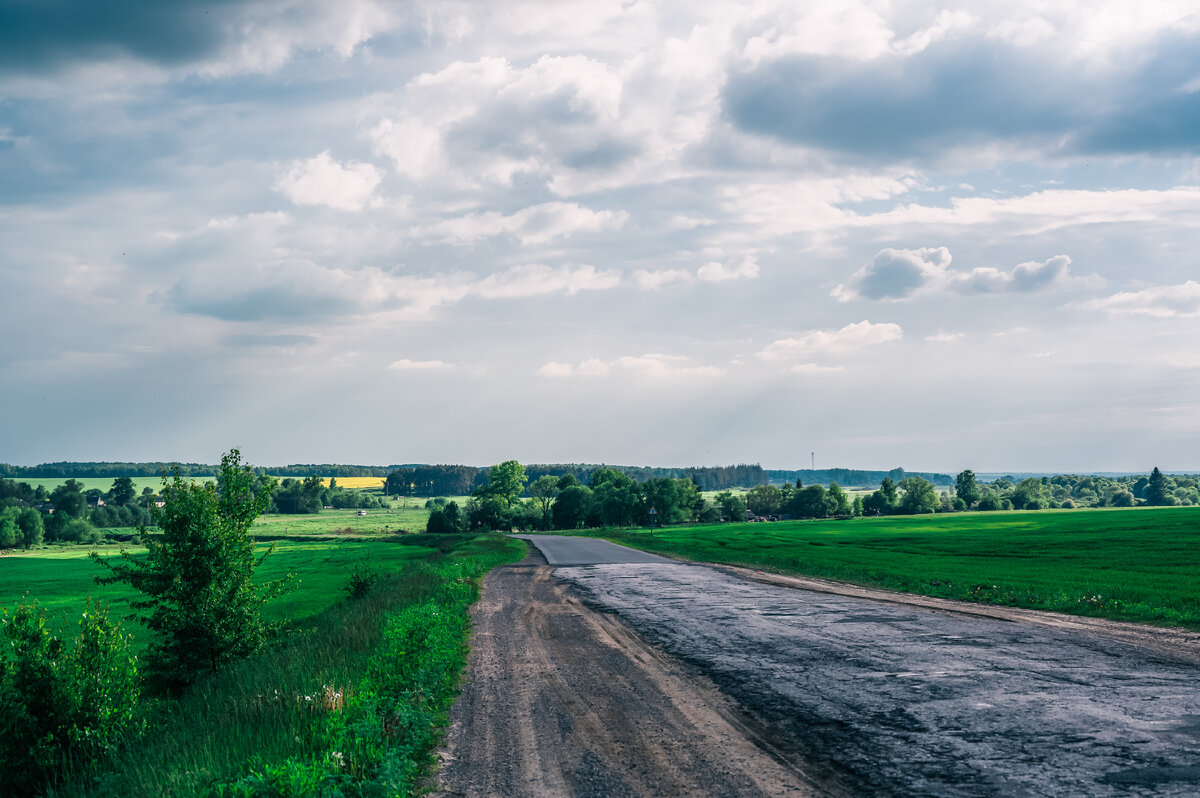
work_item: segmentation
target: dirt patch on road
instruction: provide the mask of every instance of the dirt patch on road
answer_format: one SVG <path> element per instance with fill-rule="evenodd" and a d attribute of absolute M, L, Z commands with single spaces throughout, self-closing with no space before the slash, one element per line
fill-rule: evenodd
<path fill-rule="evenodd" d="M 1200 633 L 1184 630 L 1028 609 L 972 603 L 866 587 L 815 578 L 782 575 L 735 566 L 713 565 L 718 570 L 762 583 L 925 608 L 944 612 L 1032 624 L 1066 630 L 1083 631 L 1200 664 Z"/>
<path fill-rule="evenodd" d="M 616 617 L 590 609 L 568 593 L 537 552 L 521 563 L 492 570 L 485 580 L 483 596 L 472 612 L 476 625 L 465 691 L 454 708 L 436 794 L 442 796 L 632 796 L 717 795 L 725 796 L 844 795 L 828 774 L 808 771 L 786 744 L 773 744 L 771 730 L 743 712 L 708 680 L 654 648 Z"/>

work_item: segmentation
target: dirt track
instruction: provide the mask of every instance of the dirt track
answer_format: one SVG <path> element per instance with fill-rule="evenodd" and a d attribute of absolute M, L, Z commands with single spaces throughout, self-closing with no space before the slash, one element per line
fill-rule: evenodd
<path fill-rule="evenodd" d="M 690 675 L 614 618 L 589 610 L 567 592 L 537 551 L 522 563 L 494 570 L 486 579 L 483 597 L 474 609 L 475 630 L 468 682 L 454 712 L 440 775 L 440 796 L 691 796 L 842 795 L 830 781 L 819 782 L 788 762 L 789 750 L 766 753 L 773 745 L 758 726 L 703 678 Z"/>
<path fill-rule="evenodd" d="M 1200 794 L 1200 671 L 1196 635 L 1038 613 L 965 605 L 731 569 L 669 563 L 630 562 L 549 568 L 530 561 L 490 573 L 477 612 L 471 679 L 455 712 L 443 776 L 446 794 L 489 796 L 634 795 L 1191 796 Z"/>

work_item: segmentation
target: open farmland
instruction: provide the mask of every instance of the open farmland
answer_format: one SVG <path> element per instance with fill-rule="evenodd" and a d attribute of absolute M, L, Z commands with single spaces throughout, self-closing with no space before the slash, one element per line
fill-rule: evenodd
<path fill-rule="evenodd" d="M 1019 512 L 913 516 L 843 520 L 735 524 L 607 533 L 611 539 L 646 550 L 692 559 L 845 581 L 934 596 L 1200 629 L 1200 586 L 1195 577 L 1200 565 L 1200 507 L 1116 510 Z"/>
<path fill-rule="evenodd" d="M 390 540 L 370 541 L 279 541 L 277 550 L 256 573 L 256 581 L 271 581 L 291 572 L 299 574 L 300 587 L 266 604 L 263 612 L 269 620 L 300 619 L 317 614 L 345 597 L 344 587 L 357 565 L 365 564 L 375 570 L 391 570 L 407 562 L 421 559 L 432 553 L 432 549 L 416 545 L 400 545 Z M 130 603 L 137 594 L 125 584 L 97 585 L 93 579 L 104 571 L 89 559 L 88 552 L 95 549 L 105 556 L 116 556 L 121 546 L 88 547 L 48 547 L 26 553 L 12 553 L 0 558 L 0 606 L 11 607 L 25 599 L 36 599 L 46 611 L 48 624 L 61 633 L 72 632 L 86 598 L 99 599 L 111 605 L 114 616 L 123 616 L 131 612 Z M 259 544 L 259 551 L 265 550 L 266 544 Z"/>

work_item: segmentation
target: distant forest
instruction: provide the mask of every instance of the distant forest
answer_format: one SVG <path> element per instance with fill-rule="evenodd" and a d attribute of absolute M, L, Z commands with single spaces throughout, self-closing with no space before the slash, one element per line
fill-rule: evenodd
<path fill-rule="evenodd" d="M 864 487 L 878 485 L 886 476 L 897 483 L 906 477 L 920 477 L 942 488 L 954 484 L 955 478 L 948 474 L 925 472 L 911 472 L 899 467 L 886 471 L 863 470 L 838 468 L 824 469 L 778 470 L 772 469 L 765 472 L 772 484 L 793 483 L 798 479 L 806 485 L 835 483 L 843 487 Z"/>

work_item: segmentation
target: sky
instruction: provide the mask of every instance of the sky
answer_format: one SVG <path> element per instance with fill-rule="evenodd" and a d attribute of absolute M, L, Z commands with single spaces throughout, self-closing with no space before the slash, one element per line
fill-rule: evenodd
<path fill-rule="evenodd" d="M 836 467 L 1006 471 L 1200 470 L 1200 10 L 1189 2 L 741 2 L 378 2 L 367 0 L 0 1 L 0 462 L 163 460 L 213 462 L 235 445 L 251 463 L 592 462 L 645 465 L 760 463 L 769 468 Z"/>

